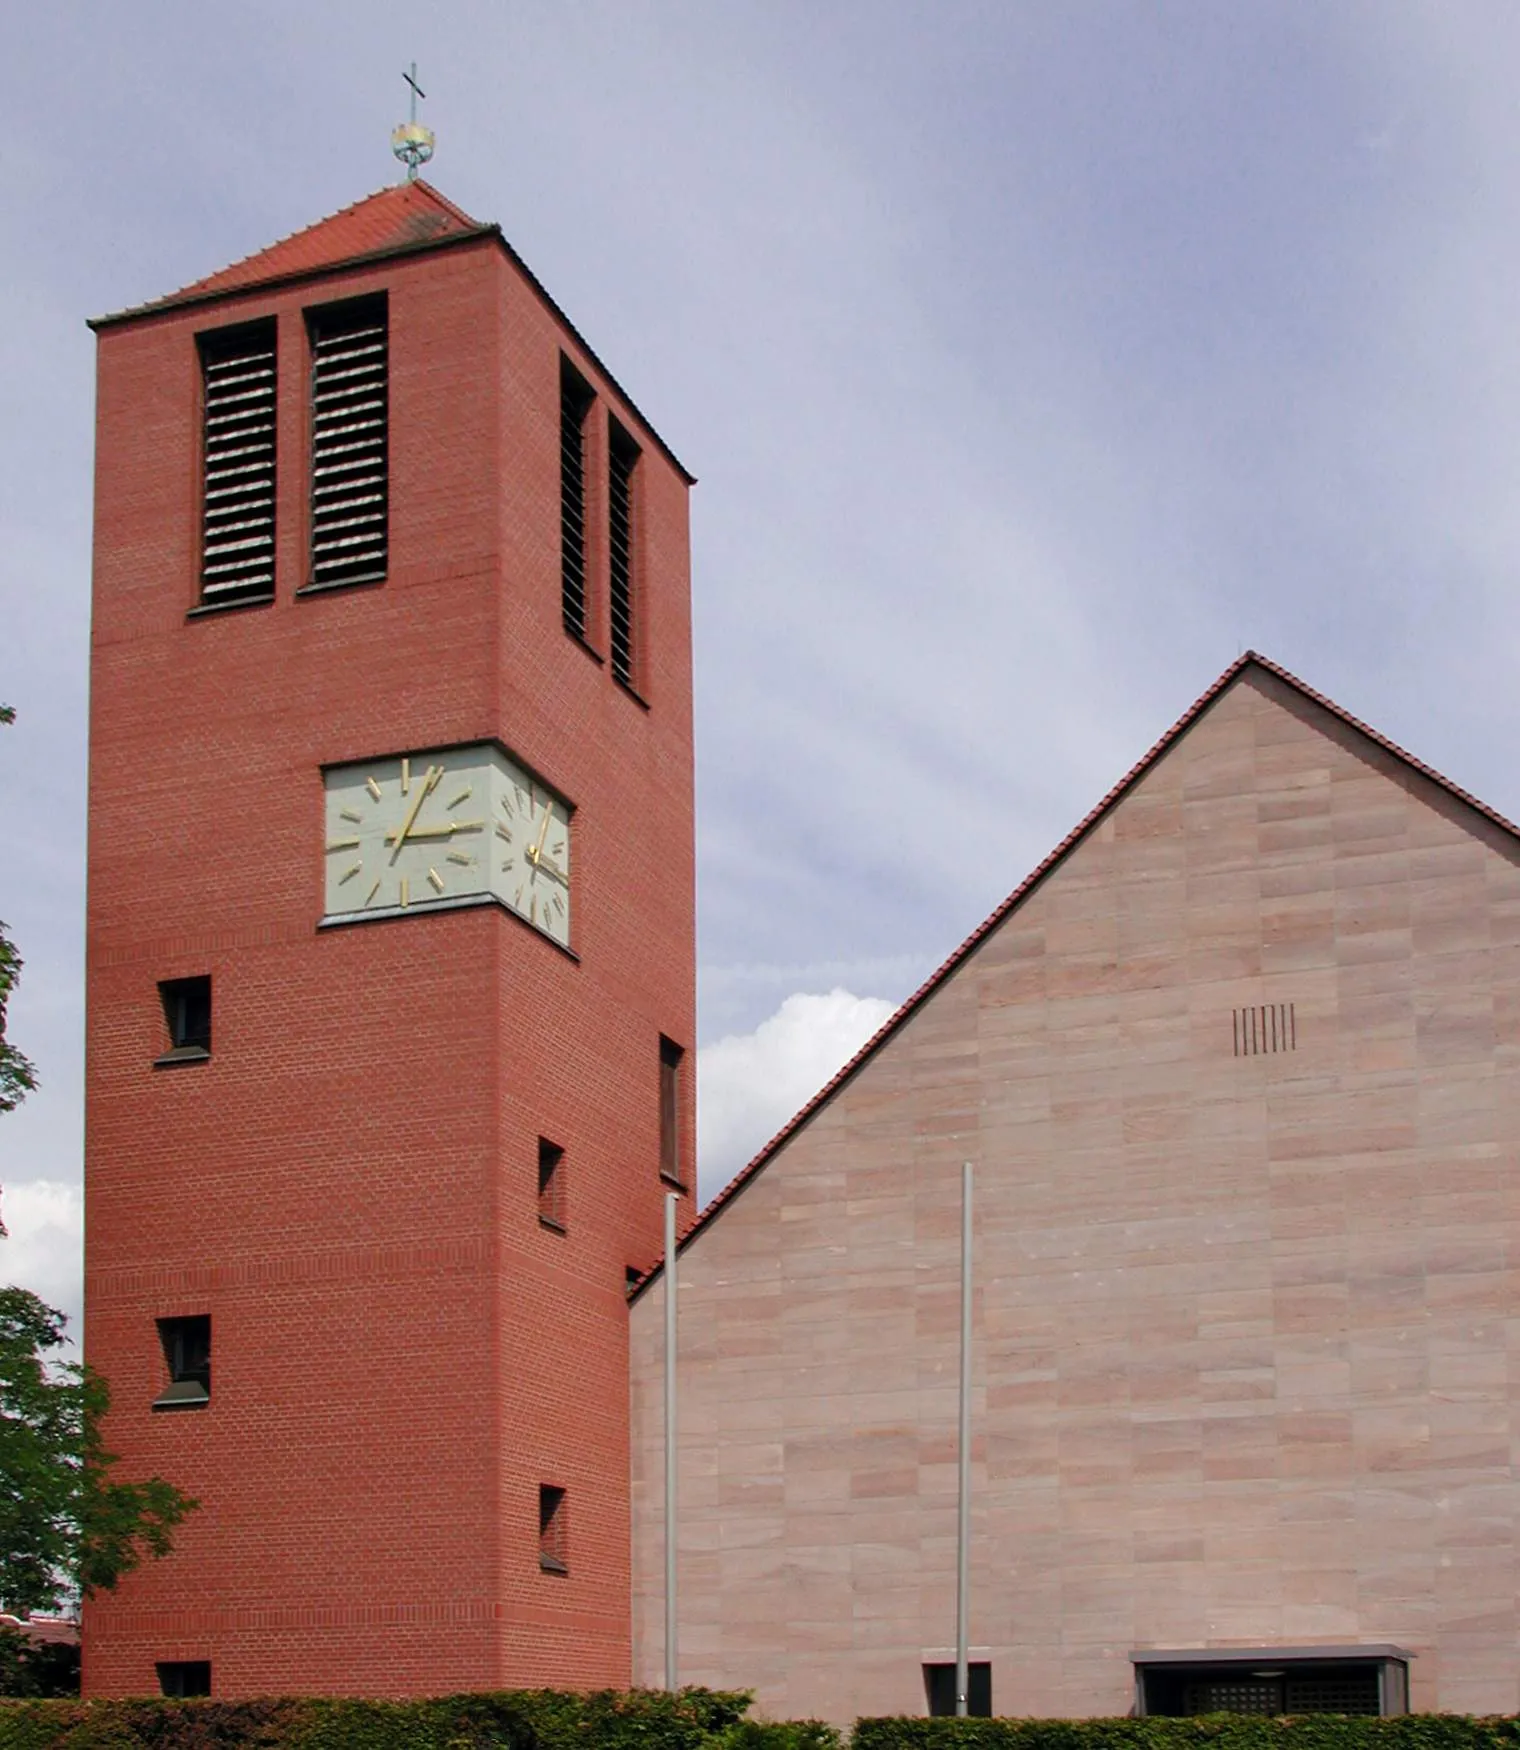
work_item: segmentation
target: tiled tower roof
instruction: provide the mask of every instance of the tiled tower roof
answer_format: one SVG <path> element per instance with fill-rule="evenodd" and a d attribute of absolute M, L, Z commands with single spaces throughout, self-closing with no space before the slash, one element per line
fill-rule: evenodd
<path fill-rule="evenodd" d="M 261 250 L 167 296 L 97 321 L 109 322 L 260 285 L 471 236 L 494 236 L 499 227 L 474 220 L 423 180 L 387 187 Z"/>

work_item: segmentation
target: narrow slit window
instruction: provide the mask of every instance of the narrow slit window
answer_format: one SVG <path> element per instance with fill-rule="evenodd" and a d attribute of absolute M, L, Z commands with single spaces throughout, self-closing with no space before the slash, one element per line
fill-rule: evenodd
<path fill-rule="evenodd" d="M 587 633 L 585 489 L 585 423 L 594 398 L 591 389 L 562 356 L 560 392 L 562 583 L 562 611 L 565 630 L 583 641 Z"/>
<path fill-rule="evenodd" d="M 211 980 L 208 974 L 195 977 L 165 981 L 158 986 L 168 1040 L 168 1048 L 156 1061 L 160 1064 L 204 1061 L 210 1057 L 212 1038 L 212 1013 Z"/>
<path fill-rule="evenodd" d="M 660 1040 L 660 1176 L 673 1187 L 684 1191 L 680 1145 L 681 1083 L 682 1049 L 663 1035 Z"/>
<path fill-rule="evenodd" d="M 383 298 L 316 311 L 309 315 L 311 356 L 311 587 L 382 580 L 388 561 L 388 318 Z"/>
<path fill-rule="evenodd" d="M 561 1574 L 568 1574 L 568 1513 L 565 1488 L 543 1483 L 539 1490 L 539 1558 L 541 1571 Z"/>
<path fill-rule="evenodd" d="M 637 664 L 635 582 L 636 541 L 634 475 L 640 450 L 617 422 L 609 421 L 608 496 L 610 657 L 613 676 L 626 685 L 633 686 Z"/>
<path fill-rule="evenodd" d="M 212 606 L 272 598 L 275 585 L 276 427 L 277 387 L 275 323 L 270 321 L 200 337 L 203 399 L 203 437 L 201 605 Z"/>
<path fill-rule="evenodd" d="M 169 1376 L 168 1384 L 152 1405 L 155 1410 L 199 1409 L 209 1403 L 211 1392 L 211 1319 L 209 1313 L 184 1317 L 163 1318 L 157 1321 L 158 1334 Z"/>
<path fill-rule="evenodd" d="M 538 1141 L 538 1211 L 540 1224 L 562 1233 L 566 1230 L 564 1149 L 541 1136 Z"/>

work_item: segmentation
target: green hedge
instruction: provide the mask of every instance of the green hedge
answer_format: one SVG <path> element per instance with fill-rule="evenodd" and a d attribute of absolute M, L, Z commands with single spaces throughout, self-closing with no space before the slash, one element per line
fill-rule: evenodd
<path fill-rule="evenodd" d="M 0 1702 L 0 1750 L 227 1750 L 248 1745 L 273 1750 L 653 1750 L 838 1750 L 839 1737 L 831 1728 L 813 1722 L 769 1724 L 744 1719 L 750 1695 L 691 1689 L 673 1695 L 658 1691 L 606 1692 L 588 1695 L 543 1691 L 472 1694 L 407 1702 L 309 1698 L 276 1698 L 243 1702 L 145 1700 Z"/>
<path fill-rule="evenodd" d="M 1520 1721 L 1509 1717 L 1483 1718 L 1455 1715 L 1414 1715 L 1380 1718 L 1321 1715 L 1286 1718 L 1218 1714 L 1191 1718 L 1112 1718 L 1072 1721 L 903 1717 L 863 1719 L 856 1723 L 850 1750 L 1520 1750 Z"/>

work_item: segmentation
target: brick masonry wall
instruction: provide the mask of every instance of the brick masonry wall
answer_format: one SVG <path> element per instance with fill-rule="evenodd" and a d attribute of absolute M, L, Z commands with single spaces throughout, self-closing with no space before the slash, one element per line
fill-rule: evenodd
<path fill-rule="evenodd" d="M 953 1656 L 960 1160 L 977 1162 L 971 1643 L 991 1664 L 997 1712 L 1072 1717 L 1129 1711 L 1132 1648 L 1395 1642 L 1413 1650 L 1413 1708 L 1508 1713 L 1519 1708 L 1515 1449 L 1520 1430 L 1516 1253 L 1520 1240 L 1520 858 L 1514 841 L 1262 671 L 1248 669 L 693 1244 L 681 1263 L 681 1679 L 755 1687 L 767 1712 L 832 1718 L 924 1708 L 921 1663 Z M 662 1669 L 661 1285 L 633 1307 L 635 1674 L 656 1682 Z M 1231 1011 L 1276 1002 L 1295 1004 L 1297 1049 L 1237 1058 Z"/>
<path fill-rule="evenodd" d="M 115 1393 L 107 1438 L 128 1477 L 158 1471 L 201 1499 L 171 1558 L 143 1569 L 85 1611 L 86 1693 L 152 1693 L 155 1659 L 210 1659 L 218 1695 L 271 1691 L 411 1694 L 504 1684 L 622 1684 L 630 1675 L 626 1265 L 646 1265 L 659 1249 L 658 1035 L 695 1045 L 689 582 L 685 482 L 647 435 L 637 478 L 645 643 L 641 704 L 560 626 L 558 400 L 561 347 L 636 434 L 641 426 L 501 249 L 487 240 L 105 329 L 100 340 L 90 776 L 86 1348 Z M 323 929 L 323 765 L 497 737 L 574 805 L 575 960 L 494 905 Z M 306 573 L 305 309 L 382 288 L 390 311 L 390 573 L 385 583 L 298 598 Z M 198 592 L 199 330 L 270 314 L 279 322 L 278 580 L 274 603 L 187 618 Z M 206 1311 L 213 1316 L 213 1400 L 204 1411 L 153 1414 L 165 1377 L 154 1318 Z M 153 1068 L 166 1044 L 157 981 L 207 972 L 214 981 L 214 1055 L 208 1064 Z M 539 1572 L 539 1482 L 569 1488 L 570 1574 Z M 564 1146 L 570 1231 L 555 1235 L 537 1222 L 537 1136 Z M 681 1123 L 695 1136 L 691 1077 Z"/>

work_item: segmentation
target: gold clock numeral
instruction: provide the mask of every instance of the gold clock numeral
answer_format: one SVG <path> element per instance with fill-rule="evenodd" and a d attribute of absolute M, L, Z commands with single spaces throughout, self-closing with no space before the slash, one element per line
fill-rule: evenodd
<path fill-rule="evenodd" d="M 474 855 L 458 852 L 448 852 L 447 861 L 466 867 L 474 867 L 476 860 Z"/>
<path fill-rule="evenodd" d="M 382 792 L 379 785 L 373 776 L 369 776 L 366 780 L 366 788 L 372 796 L 374 800 L 378 801 L 382 799 Z"/>
<path fill-rule="evenodd" d="M 400 880 L 399 895 L 399 903 L 403 908 L 409 905 L 409 885 L 408 878 L 403 876 Z"/>
<path fill-rule="evenodd" d="M 410 782 L 410 759 L 404 756 L 401 761 L 401 771 L 400 788 L 403 795 L 408 794 Z"/>
<path fill-rule="evenodd" d="M 445 886 L 444 880 L 435 868 L 430 867 L 428 871 L 428 879 L 438 893 L 443 893 Z"/>
<path fill-rule="evenodd" d="M 339 885 L 343 884 L 362 872 L 362 862 L 357 862 L 350 867 L 339 879 Z"/>
<path fill-rule="evenodd" d="M 537 920 L 537 896 L 536 893 L 531 896 L 530 907 L 530 920 L 536 924 Z"/>
<path fill-rule="evenodd" d="M 340 818 L 354 824 L 360 824 L 362 819 L 361 815 L 356 811 L 349 809 L 344 809 L 340 811 Z"/>
<path fill-rule="evenodd" d="M 381 882 L 377 878 L 363 902 L 366 906 L 373 901 L 380 888 Z"/>
<path fill-rule="evenodd" d="M 360 841 L 358 837 L 327 841 L 326 849 L 330 852 L 344 850 L 359 849 Z"/>
<path fill-rule="evenodd" d="M 498 822 L 495 829 L 498 836 L 504 839 L 507 843 L 512 843 L 512 832 L 503 824 Z"/>
<path fill-rule="evenodd" d="M 523 893 L 523 886 L 519 885 L 516 891 L 514 903 L 520 908 Z"/>
<path fill-rule="evenodd" d="M 562 915 L 564 911 L 563 897 L 557 893 L 553 897 L 553 906 L 555 911 Z"/>
<path fill-rule="evenodd" d="M 472 786 L 467 784 L 464 788 L 445 804 L 447 809 L 453 809 L 472 795 Z"/>

